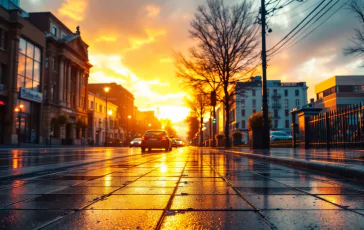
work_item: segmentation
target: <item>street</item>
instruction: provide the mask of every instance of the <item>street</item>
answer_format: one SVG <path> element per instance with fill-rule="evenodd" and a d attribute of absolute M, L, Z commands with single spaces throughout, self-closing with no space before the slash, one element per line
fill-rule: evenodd
<path fill-rule="evenodd" d="M 364 186 L 357 181 L 317 174 L 242 157 L 234 154 L 191 147 L 175 149 L 171 152 L 157 151 L 142 153 L 139 148 L 117 148 L 53 149 L 46 152 L 37 150 L 1 150 L 1 183 L 0 200 L 2 208 L 0 212 L 0 228 L 5 229 L 108 229 L 114 228 L 143 229 L 325 229 L 329 228 L 342 229 L 364 229 Z"/>

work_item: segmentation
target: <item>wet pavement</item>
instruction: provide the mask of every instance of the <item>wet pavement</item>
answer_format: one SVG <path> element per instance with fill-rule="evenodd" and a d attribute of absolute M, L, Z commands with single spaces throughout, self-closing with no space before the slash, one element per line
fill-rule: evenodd
<path fill-rule="evenodd" d="M 340 163 L 356 165 L 364 166 L 364 151 L 360 150 L 346 149 L 330 149 L 328 150 L 323 148 L 319 149 L 282 148 L 272 148 L 269 150 L 251 150 L 248 148 L 236 148 L 231 150 L 240 152 L 258 154 L 266 156 L 279 157 L 288 157 L 294 159 L 298 159 L 310 161 L 326 162 L 335 163 Z"/>
<path fill-rule="evenodd" d="M 364 229 L 364 186 L 362 182 L 339 177 L 328 176 L 247 158 L 221 150 L 203 149 L 186 147 L 175 149 L 171 152 L 157 151 L 141 153 L 140 149 L 118 148 L 54 149 L 50 151 L 38 150 L 16 150 L 0 151 L 0 174 L 0 229 L 172 229 L 360 229 Z"/>

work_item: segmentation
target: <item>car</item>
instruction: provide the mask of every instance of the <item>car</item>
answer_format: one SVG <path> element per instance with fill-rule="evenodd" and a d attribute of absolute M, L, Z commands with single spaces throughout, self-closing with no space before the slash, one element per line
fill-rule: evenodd
<path fill-rule="evenodd" d="M 158 148 L 159 149 L 161 148 L 166 150 L 164 151 L 171 151 L 172 149 L 172 140 L 166 130 L 159 129 L 155 129 L 153 130 L 149 130 L 142 136 L 141 141 L 141 149 L 143 153 L 147 148 L 150 152 L 154 147 L 154 149 Z"/>
<path fill-rule="evenodd" d="M 172 141 L 172 147 L 176 147 L 176 148 L 184 146 L 184 145 L 183 141 L 177 138 L 173 138 Z"/>
<path fill-rule="evenodd" d="M 136 138 L 132 140 L 129 145 L 130 149 L 132 147 L 140 147 L 141 145 L 141 138 Z"/>
<path fill-rule="evenodd" d="M 275 141 L 288 140 L 292 140 L 292 136 L 282 131 L 274 131 L 270 132 L 270 141 Z"/>

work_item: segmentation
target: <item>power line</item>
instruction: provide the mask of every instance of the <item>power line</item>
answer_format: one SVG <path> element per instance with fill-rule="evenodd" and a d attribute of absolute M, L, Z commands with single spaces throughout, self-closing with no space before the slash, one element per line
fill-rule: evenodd
<path fill-rule="evenodd" d="M 303 20 L 287 35 L 279 42 L 272 48 L 267 52 L 272 52 L 268 55 L 272 55 L 277 52 L 286 44 L 293 38 L 309 24 L 327 7 L 331 4 L 333 0 L 329 0 L 331 1 L 327 4 L 321 9 L 307 22 L 297 31 L 290 37 L 288 36 L 290 35 L 307 19 L 320 7 L 323 2 L 317 7 Z M 272 51 L 276 46 L 280 46 L 273 51 Z M 336 4 L 340 0 L 337 0 Z M 285 42 L 282 44 L 280 43 Z"/>
<path fill-rule="evenodd" d="M 281 51 L 283 51 L 287 50 L 291 48 L 310 35 L 318 28 L 321 26 L 329 19 L 333 16 L 347 4 L 350 0 L 348 0 L 343 4 L 335 11 L 328 17 L 317 26 L 308 33 L 294 43 L 285 49 Z"/>

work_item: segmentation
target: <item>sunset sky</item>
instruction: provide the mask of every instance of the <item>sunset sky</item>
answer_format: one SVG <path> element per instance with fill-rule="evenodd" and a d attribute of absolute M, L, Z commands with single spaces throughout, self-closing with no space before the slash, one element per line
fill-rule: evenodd
<path fill-rule="evenodd" d="M 185 51 L 192 43 L 188 33 L 189 24 L 198 5 L 205 3 L 206 0 L 39 0 L 21 0 L 22 8 L 29 12 L 40 11 L 50 11 L 54 14 L 73 31 L 80 25 L 82 37 L 89 46 L 90 61 L 94 66 L 91 71 L 89 82 L 118 82 L 135 94 L 135 105 L 141 109 L 153 109 L 160 108 L 160 116 L 164 118 L 170 118 L 175 122 L 182 121 L 189 111 L 183 104 L 184 92 L 180 87 L 179 81 L 175 76 L 173 57 L 173 51 Z M 360 61 L 352 57 L 344 57 L 343 48 L 350 44 L 349 40 L 354 34 L 353 29 L 359 26 L 358 22 L 348 10 L 341 10 L 325 24 L 304 40 L 292 48 L 275 56 L 269 61 L 268 74 L 268 79 L 280 79 L 284 81 L 307 81 L 309 88 L 309 97 L 314 97 L 314 85 L 318 82 L 335 75 L 354 74 L 362 74 L 364 70 L 359 68 Z M 306 16 L 317 0 L 308 0 L 304 3 L 294 2 L 278 12 L 276 16 L 269 19 L 269 26 L 274 30 L 267 38 L 267 48 L 271 47 L 284 36 Z M 254 7 L 258 15 L 258 0 L 254 0 Z M 225 0 L 226 4 L 240 2 L 236 0 Z"/>

